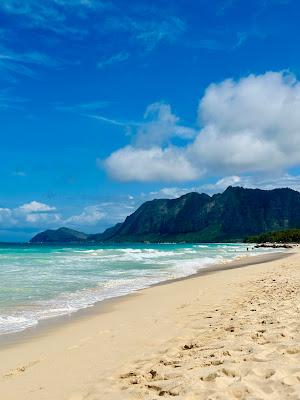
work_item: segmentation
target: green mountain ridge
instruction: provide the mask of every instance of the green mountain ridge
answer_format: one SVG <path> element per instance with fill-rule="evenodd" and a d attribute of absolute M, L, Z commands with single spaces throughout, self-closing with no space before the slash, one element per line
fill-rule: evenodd
<path fill-rule="evenodd" d="M 288 188 L 275 189 L 271 190 L 251 189 L 230 186 L 222 193 L 211 196 L 202 193 L 192 192 L 175 199 L 157 199 L 145 202 L 132 214 L 127 217 L 124 222 L 116 225 L 99 234 L 86 234 L 65 228 L 61 228 L 55 231 L 48 230 L 37 235 L 31 239 L 30 243 L 45 242 L 52 242 L 55 238 L 59 242 L 82 242 L 89 243 L 112 242 L 184 242 L 207 242 L 242 241 L 245 237 L 257 235 L 265 232 L 296 228 L 300 228 L 300 193 Z M 62 239 L 65 232 L 66 240 Z"/>

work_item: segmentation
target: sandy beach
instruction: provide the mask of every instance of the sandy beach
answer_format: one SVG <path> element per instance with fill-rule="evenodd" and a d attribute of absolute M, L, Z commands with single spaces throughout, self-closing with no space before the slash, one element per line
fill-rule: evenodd
<path fill-rule="evenodd" d="M 48 400 L 157 399 L 162 397 L 184 399 L 300 399 L 300 296 L 300 254 L 297 249 L 287 256 L 275 259 L 271 256 L 260 256 L 248 258 L 226 266 L 217 266 L 212 272 L 149 288 L 132 295 L 101 304 L 62 323 L 53 323 L 48 326 L 15 337 L 14 341 L 3 343 L 0 348 L 0 398 L 7 400 Z"/>

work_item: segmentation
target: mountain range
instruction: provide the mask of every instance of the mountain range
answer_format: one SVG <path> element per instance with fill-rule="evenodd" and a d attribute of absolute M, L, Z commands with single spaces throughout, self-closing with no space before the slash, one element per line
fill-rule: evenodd
<path fill-rule="evenodd" d="M 157 199 L 145 202 L 132 214 L 127 217 L 124 222 L 119 223 L 100 234 L 87 234 L 66 228 L 60 228 L 56 230 L 47 230 L 38 234 L 31 239 L 30 243 L 79 243 L 124 242 L 210 242 L 239 241 L 248 236 L 260 234 L 266 232 L 294 228 L 300 228 L 300 192 L 287 188 L 269 190 L 251 189 L 230 186 L 222 193 L 210 196 L 203 193 L 192 192 L 175 199 Z"/>

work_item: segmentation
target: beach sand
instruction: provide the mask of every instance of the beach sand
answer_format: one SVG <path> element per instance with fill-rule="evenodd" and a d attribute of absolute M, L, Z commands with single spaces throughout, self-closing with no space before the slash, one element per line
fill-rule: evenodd
<path fill-rule="evenodd" d="M 211 273 L 152 287 L 135 294 L 94 307 L 90 312 L 82 313 L 63 323 L 56 323 L 16 337 L 13 343 L 3 343 L 0 349 L 0 400 L 90 400 L 149 399 L 169 398 L 206 400 L 227 399 L 300 399 L 300 252 L 296 250 L 288 257 L 269 261 L 258 257 L 240 261 L 222 270 L 218 267 Z"/>

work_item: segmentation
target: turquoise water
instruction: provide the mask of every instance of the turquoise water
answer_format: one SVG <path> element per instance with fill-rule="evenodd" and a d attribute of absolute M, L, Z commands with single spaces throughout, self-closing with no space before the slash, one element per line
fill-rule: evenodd
<path fill-rule="evenodd" d="M 165 280 L 187 276 L 196 272 L 200 269 L 216 262 L 223 262 L 246 254 L 246 246 L 241 244 L 189 244 L 134 245 L 125 246 L 48 246 L 0 245 L 0 335 L 23 330 L 37 324 L 40 320 L 60 315 L 69 314 L 83 308 L 89 307 L 101 300 L 123 295 Z M 264 250 L 253 250 L 250 254 L 258 254 Z"/>

